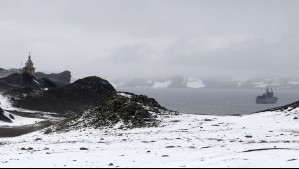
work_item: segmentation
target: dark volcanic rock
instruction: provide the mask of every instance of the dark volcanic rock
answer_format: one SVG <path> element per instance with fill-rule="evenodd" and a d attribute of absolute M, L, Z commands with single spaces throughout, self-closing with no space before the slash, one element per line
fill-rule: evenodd
<path fill-rule="evenodd" d="M 4 112 L 4 110 L 0 107 L 0 116 L 5 114 L 3 114 Z"/>
<path fill-rule="evenodd" d="M 4 111 L 0 106 L 0 121 L 7 122 L 8 123 L 12 123 L 12 121 L 4 115 Z"/>
<path fill-rule="evenodd" d="M 55 84 L 58 86 L 63 86 L 69 84 L 70 84 L 71 80 L 71 72 L 69 71 L 64 71 L 64 72 L 57 74 L 47 74 L 40 72 L 38 72 L 34 75 L 38 78 L 46 78 L 50 80 Z"/>
<path fill-rule="evenodd" d="M 43 111 L 50 112 L 56 112 L 61 114 L 65 114 L 69 112 L 79 112 L 85 109 L 93 104 L 97 101 L 106 97 L 116 92 L 113 86 L 107 81 L 103 79 L 96 77 L 88 77 L 77 81 L 73 83 L 62 87 L 50 88 L 47 90 L 35 90 L 31 88 L 16 89 L 8 91 L 5 93 L 12 97 L 14 106 L 21 108 L 33 110 Z"/>
<path fill-rule="evenodd" d="M 94 128 L 107 128 L 116 127 L 122 129 L 138 128 L 145 127 L 157 127 L 160 123 L 159 116 L 163 116 L 176 115 L 176 112 L 169 111 L 163 107 L 158 104 L 155 100 L 142 95 L 126 94 L 123 93 L 119 94 L 114 94 L 98 101 L 98 103 L 90 107 L 89 110 L 85 111 L 83 115 L 67 119 L 49 129 L 46 133 L 48 134 L 52 132 L 60 132 L 67 131 L 89 127 Z"/>
<path fill-rule="evenodd" d="M 299 101 L 292 103 L 287 105 L 275 108 L 263 110 L 264 111 L 256 112 L 257 113 L 266 112 L 270 111 L 274 111 L 278 112 L 287 111 L 289 112 L 299 107 Z"/>

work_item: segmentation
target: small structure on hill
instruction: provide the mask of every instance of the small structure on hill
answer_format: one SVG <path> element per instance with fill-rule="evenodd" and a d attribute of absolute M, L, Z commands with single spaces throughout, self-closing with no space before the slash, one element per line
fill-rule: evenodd
<path fill-rule="evenodd" d="M 35 74 L 35 70 L 36 68 L 34 66 L 33 61 L 32 63 L 30 52 L 29 55 L 27 62 L 25 63 L 25 67 L 23 68 L 22 69 L 23 74 L 24 72 L 30 74 L 32 76 L 36 75 Z"/>

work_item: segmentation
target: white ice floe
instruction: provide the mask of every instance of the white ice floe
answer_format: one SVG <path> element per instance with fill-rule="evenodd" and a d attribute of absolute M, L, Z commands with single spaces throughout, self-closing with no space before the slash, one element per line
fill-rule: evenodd
<path fill-rule="evenodd" d="M 160 127 L 154 128 L 145 128 L 129 130 L 112 129 L 91 129 L 85 128 L 81 130 L 66 133 L 45 135 L 40 132 L 32 133 L 21 137 L 0 139 L 0 147 L 1 151 L 0 168 L 16 167 L 110 167 L 150 167 L 299 167 L 299 122 L 297 118 L 299 115 L 299 109 L 294 110 L 279 112 L 267 112 L 239 117 L 240 116 L 229 116 L 221 117 L 217 116 L 189 115 L 184 115 L 164 117 L 164 121 Z M 41 138 L 43 140 L 36 141 L 37 138 Z M 87 148 L 82 150 L 79 148 Z M 23 148 L 28 150 L 21 150 Z"/>

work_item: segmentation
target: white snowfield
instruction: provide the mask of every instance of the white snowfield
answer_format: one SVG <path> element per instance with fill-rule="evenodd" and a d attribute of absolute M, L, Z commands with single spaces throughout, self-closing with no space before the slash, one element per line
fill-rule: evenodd
<path fill-rule="evenodd" d="M 286 112 L 268 112 L 240 117 L 232 116 L 223 117 L 213 116 L 191 115 L 184 115 L 165 117 L 162 126 L 157 128 L 148 128 L 128 130 L 112 129 L 105 129 L 101 130 L 91 129 L 84 129 L 67 133 L 45 135 L 40 132 L 37 132 L 15 138 L 6 138 L 0 139 L 0 168 L 15 167 L 126 167 L 299 167 L 299 120 L 295 118 L 299 116 L 299 109 Z"/>
<path fill-rule="evenodd" d="M 22 109 L 13 107 L 8 97 L 5 96 L 0 93 L 0 107 L 5 111 L 4 114 L 5 116 L 9 118 L 9 116 L 10 113 L 6 111 L 17 111 L 30 114 L 42 114 L 43 117 L 49 119 L 54 120 L 58 120 L 58 118 L 55 118 L 51 115 L 55 115 L 57 113 L 44 112 L 29 110 Z M 14 116 L 14 120 L 10 118 L 12 121 L 12 123 L 7 123 L 0 121 L 0 127 L 10 127 L 17 126 L 32 125 L 42 121 L 44 121 L 44 119 L 34 118 L 27 118 L 12 114 Z"/>

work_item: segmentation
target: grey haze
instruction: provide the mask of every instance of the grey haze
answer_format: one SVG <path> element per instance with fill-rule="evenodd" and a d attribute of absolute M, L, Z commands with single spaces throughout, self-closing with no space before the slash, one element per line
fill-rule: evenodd
<path fill-rule="evenodd" d="M 67 69 L 73 72 L 74 77 L 95 75 L 110 79 L 115 78 L 129 78 L 173 76 L 177 75 L 199 77 L 218 76 L 243 77 L 270 76 L 294 76 L 298 77 L 297 72 L 299 59 L 298 55 L 299 51 L 299 1 L 295 0 L 0 0 L 0 67 L 7 68 L 16 68 L 21 66 L 21 60 L 25 61 L 30 50 L 37 70 L 48 72 L 59 72 Z"/>

